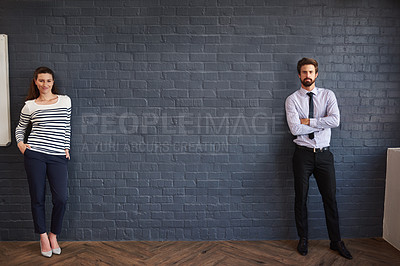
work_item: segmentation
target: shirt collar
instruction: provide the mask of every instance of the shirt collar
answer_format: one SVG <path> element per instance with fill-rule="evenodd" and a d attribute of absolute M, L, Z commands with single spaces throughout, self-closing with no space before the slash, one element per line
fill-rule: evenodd
<path fill-rule="evenodd" d="M 310 92 L 306 90 L 301 87 L 299 91 L 300 91 L 300 92 L 303 96 L 307 96 L 307 93 Z M 311 91 L 314 95 L 318 95 L 319 88 L 315 86 L 313 90 Z"/>

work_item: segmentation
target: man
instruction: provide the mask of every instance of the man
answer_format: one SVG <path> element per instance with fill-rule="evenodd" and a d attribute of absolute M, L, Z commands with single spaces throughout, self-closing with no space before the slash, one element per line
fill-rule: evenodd
<path fill-rule="evenodd" d="M 285 106 L 288 125 L 292 134 L 297 137 L 293 140 L 296 145 L 295 151 L 293 157 L 293 166 L 295 189 L 295 217 L 298 234 L 300 238 L 297 249 L 300 254 L 304 256 L 308 254 L 308 234 L 307 201 L 309 185 L 309 177 L 313 174 L 316 180 L 319 191 L 322 197 L 329 237 L 331 241 L 330 248 L 339 252 L 340 255 L 348 259 L 352 259 L 352 256 L 345 246 L 341 238 L 339 227 L 339 220 L 336 199 L 336 182 L 333 155 L 329 149 L 331 134 L 331 128 L 339 127 L 340 115 L 335 95 L 331 90 L 315 87 L 315 81 L 318 76 L 318 64 L 316 60 L 309 58 L 303 58 L 298 63 L 297 67 L 298 73 L 301 83 L 301 88 L 289 96 L 286 100 Z"/>

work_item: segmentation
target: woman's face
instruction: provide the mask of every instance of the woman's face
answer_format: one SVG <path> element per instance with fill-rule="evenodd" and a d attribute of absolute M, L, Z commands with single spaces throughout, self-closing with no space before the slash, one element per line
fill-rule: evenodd
<path fill-rule="evenodd" d="M 47 73 L 42 73 L 38 74 L 37 78 L 35 81 L 35 83 L 40 93 L 40 94 L 44 94 L 51 93 L 52 88 L 54 83 L 53 77 L 51 74 Z"/>

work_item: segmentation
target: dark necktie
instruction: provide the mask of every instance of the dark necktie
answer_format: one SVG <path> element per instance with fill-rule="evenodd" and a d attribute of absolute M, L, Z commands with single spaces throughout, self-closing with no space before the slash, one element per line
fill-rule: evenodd
<path fill-rule="evenodd" d="M 314 118 L 314 111 L 313 98 L 313 94 L 312 92 L 308 92 L 307 95 L 310 97 L 309 102 L 309 118 Z M 314 139 L 314 133 L 310 133 L 309 136 L 310 139 Z"/>

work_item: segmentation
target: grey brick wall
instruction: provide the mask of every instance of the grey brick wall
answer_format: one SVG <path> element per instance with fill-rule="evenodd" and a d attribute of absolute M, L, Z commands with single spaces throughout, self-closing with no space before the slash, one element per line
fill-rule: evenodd
<path fill-rule="evenodd" d="M 293 184 L 291 166 L 293 147 L 284 116 L 284 99 L 299 86 L 295 65 L 302 56 L 316 57 L 321 66 L 317 86 L 330 88 L 337 94 L 342 116 L 340 128 L 333 130 L 332 147 L 336 159 L 337 179 L 337 195 L 343 237 L 379 237 L 382 233 L 386 148 L 400 146 L 400 7 L 397 1 L 327 1 L 285 1 L 229 0 L 187 1 L 176 0 L 116 1 L 1 0 L 0 9 L 0 33 L 9 35 L 9 46 L 12 126 L 16 126 L 33 70 L 42 64 L 55 69 L 58 84 L 73 100 L 72 141 L 69 187 L 69 201 L 61 240 L 207 240 L 248 239 L 296 239 L 293 209 Z M 0 147 L 0 240 L 34 240 L 29 198 L 22 158 L 13 141 L 11 147 Z M 312 181 L 309 199 L 311 238 L 327 238 L 323 210 L 316 184 Z"/>

